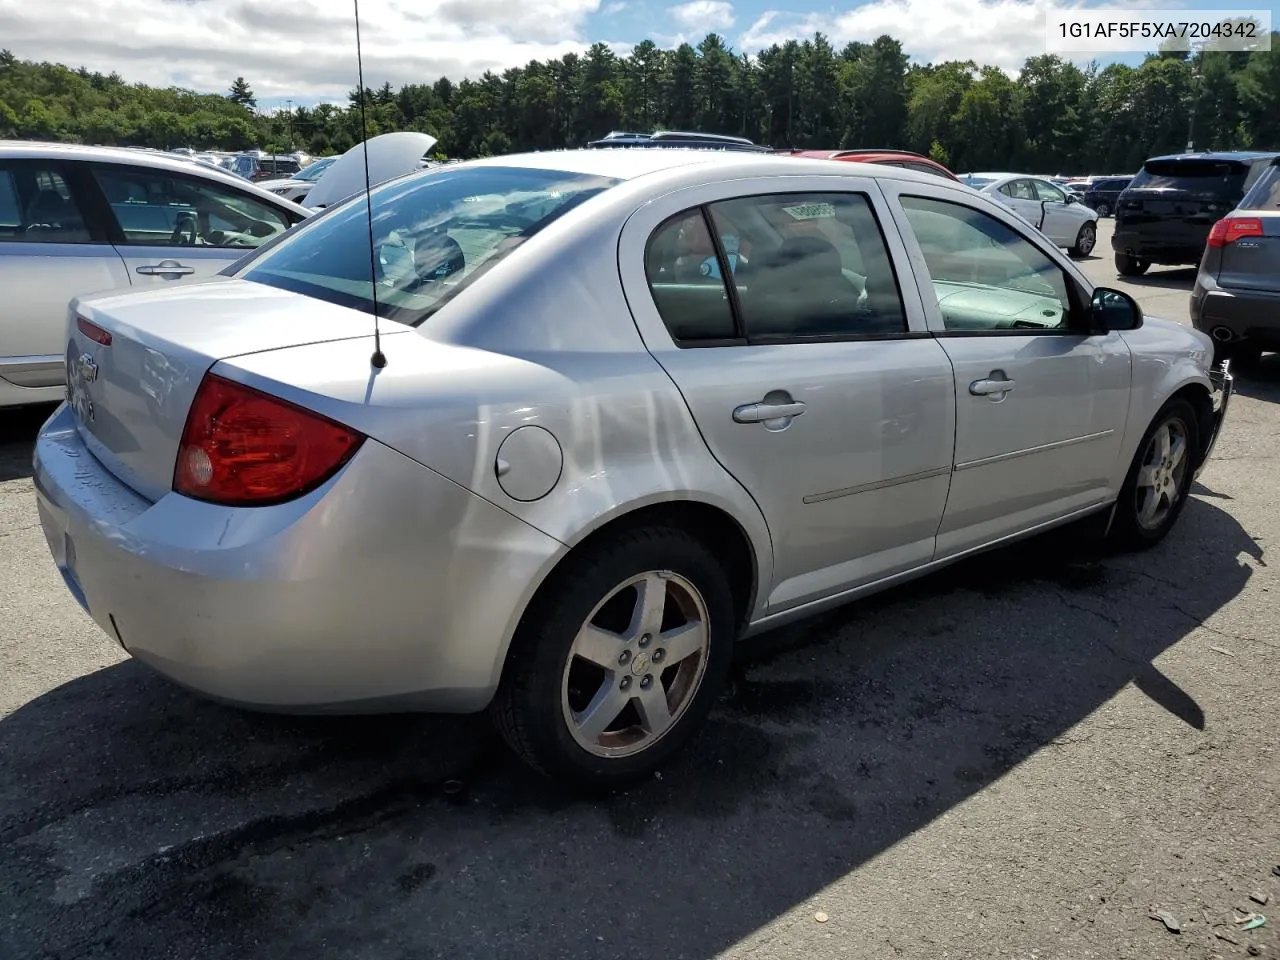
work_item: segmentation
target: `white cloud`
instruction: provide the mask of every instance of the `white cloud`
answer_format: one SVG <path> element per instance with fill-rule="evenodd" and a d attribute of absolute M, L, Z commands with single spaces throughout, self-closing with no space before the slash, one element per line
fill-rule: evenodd
<path fill-rule="evenodd" d="M 808 39 L 821 31 L 838 50 L 850 41 L 870 42 L 885 33 L 901 41 L 905 52 L 918 62 L 971 59 L 982 65 L 997 65 L 1011 71 L 1019 70 L 1026 58 L 1046 52 L 1046 17 L 1051 8 L 1083 6 L 1034 0 L 954 0 L 946 5 L 935 0 L 874 0 L 843 12 L 817 12 L 797 14 L 771 9 L 758 17 L 737 40 L 738 49 L 753 54 L 773 44 L 792 39 Z M 1147 0 L 1129 0 L 1132 6 L 1147 5 Z"/>
<path fill-rule="evenodd" d="M 355 34 L 351 0 L 292 0 L 284 5 L 253 0 L 77 0 L 64 4 L 0 0 L 0 43 L 21 58 L 61 62 L 156 85 L 176 84 L 203 91 L 225 91 L 236 76 L 245 76 L 259 98 L 291 97 L 300 102 L 344 100 L 347 91 L 357 86 Z M 582 31 L 587 18 L 598 10 L 602 0 L 365 0 L 361 4 L 361 35 L 366 86 L 433 81 L 443 74 L 456 80 L 585 49 L 589 42 Z"/>
<path fill-rule="evenodd" d="M 724 0 L 688 0 L 690 1 L 669 8 L 669 14 L 676 23 L 692 31 L 701 31 L 701 35 L 720 29 L 726 29 L 734 25 L 735 20 L 733 4 Z"/>
<path fill-rule="evenodd" d="M 611 2 L 605 5 L 601 12 L 606 15 L 612 15 L 621 12 L 627 8 L 628 4 L 619 0 L 616 2 Z"/>

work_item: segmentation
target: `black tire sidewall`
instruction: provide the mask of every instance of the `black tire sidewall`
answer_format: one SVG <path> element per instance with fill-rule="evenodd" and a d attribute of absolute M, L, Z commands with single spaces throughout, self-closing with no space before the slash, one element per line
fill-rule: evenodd
<path fill-rule="evenodd" d="M 1162 407 L 1144 433 L 1135 454 L 1118 499 L 1113 525 L 1114 538 L 1123 546 L 1141 548 L 1154 545 L 1164 539 L 1177 521 L 1188 500 L 1195 473 L 1194 451 L 1199 448 L 1199 426 L 1194 410 L 1187 401 L 1175 398 Z M 1138 523 L 1136 497 L 1137 479 L 1144 455 L 1155 432 L 1174 415 L 1182 420 L 1188 440 L 1188 463 L 1180 487 L 1179 498 L 1157 530 L 1149 530 Z"/>
<path fill-rule="evenodd" d="M 723 687 L 731 663 L 736 631 L 735 608 L 727 577 L 712 553 L 699 539 L 673 528 L 644 528 L 623 533 L 617 540 L 591 548 L 565 565 L 531 608 L 512 645 L 499 698 L 510 698 L 507 707 L 517 713 L 523 736 L 511 745 L 543 772 L 590 790 L 606 790 L 623 786 L 660 766 L 695 734 L 704 722 Z M 693 700 L 674 726 L 646 751 L 628 757 L 601 758 L 587 752 L 574 739 L 564 719 L 561 702 L 563 672 L 575 635 L 597 604 L 628 578 L 652 570 L 669 570 L 689 580 L 701 594 L 708 612 L 710 635 L 707 666 Z"/>

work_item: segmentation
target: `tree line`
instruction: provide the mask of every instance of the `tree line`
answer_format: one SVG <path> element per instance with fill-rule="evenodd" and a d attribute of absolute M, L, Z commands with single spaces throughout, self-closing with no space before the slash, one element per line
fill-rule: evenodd
<path fill-rule="evenodd" d="M 167 148 L 302 150 L 318 155 L 345 151 L 360 140 L 362 99 L 370 134 L 413 129 L 437 136 L 441 152 L 459 158 L 578 146 L 614 130 L 688 129 L 739 135 L 770 146 L 807 148 L 898 147 L 925 153 L 957 170 L 1022 169 L 1045 173 L 1133 172 L 1147 156 L 1180 151 L 1192 140 L 1198 149 L 1280 148 L 1280 36 L 1276 32 L 1269 51 L 1162 51 L 1138 65 L 1078 66 L 1053 54 L 1029 57 L 1015 78 L 999 68 L 965 60 L 916 65 L 898 40 L 888 36 L 835 49 L 824 34 L 772 46 L 752 56 L 733 51 L 717 33 L 667 51 L 646 39 L 621 58 L 605 45 L 477 78 L 350 91 L 346 103 L 261 112 L 248 80 L 239 76 L 224 96 L 128 83 L 119 75 L 20 60 L 10 51 L 0 51 L 0 136 Z"/>

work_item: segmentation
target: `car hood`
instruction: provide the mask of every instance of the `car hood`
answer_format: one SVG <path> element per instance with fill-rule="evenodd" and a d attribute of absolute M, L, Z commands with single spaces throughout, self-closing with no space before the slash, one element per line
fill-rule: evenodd
<path fill-rule="evenodd" d="M 437 142 L 437 138 L 420 132 L 405 131 L 380 135 L 367 141 L 368 167 L 368 185 L 373 186 L 420 170 L 423 157 Z M 366 188 L 365 143 L 351 148 L 329 167 L 315 183 L 306 199 L 306 206 L 314 208 L 327 207 L 362 192 Z"/>

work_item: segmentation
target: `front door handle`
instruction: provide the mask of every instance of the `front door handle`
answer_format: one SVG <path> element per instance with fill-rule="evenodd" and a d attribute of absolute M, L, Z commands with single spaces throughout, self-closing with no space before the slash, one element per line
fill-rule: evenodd
<path fill-rule="evenodd" d="M 1015 388 L 1015 381 L 1007 378 L 1002 371 L 993 371 L 988 378 L 973 381 L 968 388 L 972 396 L 987 396 L 999 401 Z"/>
<path fill-rule="evenodd" d="M 135 271 L 138 275 L 151 276 L 183 276 L 195 273 L 195 268 L 185 265 L 173 260 L 165 260 L 158 264 L 138 266 Z"/>
<path fill-rule="evenodd" d="M 733 412 L 733 420 L 738 423 L 758 423 L 785 420 L 789 420 L 804 413 L 806 409 L 806 404 L 798 401 L 777 403 L 764 401 L 737 406 Z"/>

